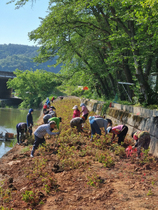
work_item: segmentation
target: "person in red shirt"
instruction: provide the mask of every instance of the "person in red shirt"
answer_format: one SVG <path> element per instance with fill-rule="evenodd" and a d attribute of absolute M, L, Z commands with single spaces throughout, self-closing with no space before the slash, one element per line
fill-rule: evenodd
<path fill-rule="evenodd" d="M 52 104 L 55 99 L 54 95 L 51 100 Z"/>
<path fill-rule="evenodd" d="M 71 109 L 74 109 L 73 116 L 73 118 L 78 117 L 80 117 L 80 110 L 79 110 L 77 105 L 76 105 Z"/>
<path fill-rule="evenodd" d="M 49 111 L 47 111 L 48 105 L 47 107 L 47 103 L 46 102 L 43 106 L 43 112 L 44 116 L 46 113 L 47 115 Z"/>

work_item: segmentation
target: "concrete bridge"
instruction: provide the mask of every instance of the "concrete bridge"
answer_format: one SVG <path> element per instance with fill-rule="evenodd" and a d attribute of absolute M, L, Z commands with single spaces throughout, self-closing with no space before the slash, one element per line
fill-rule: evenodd
<path fill-rule="evenodd" d="M 12 91 L 11 87 L 10 89 L 7 89 L 7 83 L 8 79 L 16 77 L 15 76 L 13 73 L 13 72 L 0 71 L 0 99 L 8 99 L 12 97 Z"/>

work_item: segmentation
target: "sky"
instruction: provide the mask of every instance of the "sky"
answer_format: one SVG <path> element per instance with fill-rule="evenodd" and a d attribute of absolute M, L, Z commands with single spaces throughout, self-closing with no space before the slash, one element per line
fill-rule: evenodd
<path fill-rule="evenodd" d="M 40 25 L 40 21 L 39 17 L 45 18 L 44 17 L 49 13 L 47 12 L 48 4 L 49 0 L 36 0 L 36 1 L 32 6 L 32 4 L 31 0 L 26 5 L 19 9 L 15 9 L 15 7 L 14 3 L 9 4 L 5 4 L 10 1 L 8 0 L 0 0 L 0 44 L 16 44 L 33 46 L 37 45 L 37 43 L 33 41 L 29 41 L 28 32 L 30 32 L 35 29 Z"/>

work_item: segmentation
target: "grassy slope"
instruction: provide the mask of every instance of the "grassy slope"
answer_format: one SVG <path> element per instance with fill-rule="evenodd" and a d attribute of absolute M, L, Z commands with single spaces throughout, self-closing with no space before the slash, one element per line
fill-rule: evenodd
<path fill-rule="evenodd" d="M 57 100 L 53 105 L 56 107 L 57 115 L 62 117 L 62 123 L 60 126 L 62 130 L 59 137 L 50 137 L 46 135 L 47 144 L 36 151 L 34 158 L 30 158 L 30 151 L 32 147 L 19 147 L 16 145 L 10 153 L 2 159 L 0 172 L 3 179 L 0 197 L 0 204 L 4 207 L 16 209 L 24 209 L 61 210 L 65 209 L 76 210 L 111 209 L 157 209 L 158 184 L 157 169 L 157 160 L 148 154 L 140 159 L 142 160 L 136 160 L 135 156 L 128 158 L 126 157 L 125 148 L 127 145 L 131 144 L 130 137 L 126 137 L 124 145 L 118 147 L 116 143 L 110 144 L 111 134 L 106 136 L 102 135 L 100 139 L 96 140 L 92 143 L 89 141 L 90 137 L 90 128 L 88 120 L 84 126 L 84 133 L 77 133 L 75 129 L 71 130 L 69 123 L 72 117 L 73 112 L 72 108 L 75 104 L 79 105 L 80 101 L 73 98 L 65 98 L 62 100 Z M 41 117 L 34 129 L 43 122 Z M 9 183 L 9 178 L 13 178 L 13 183 Z M 91 112 L 90 115 L 95 114 Z"/>

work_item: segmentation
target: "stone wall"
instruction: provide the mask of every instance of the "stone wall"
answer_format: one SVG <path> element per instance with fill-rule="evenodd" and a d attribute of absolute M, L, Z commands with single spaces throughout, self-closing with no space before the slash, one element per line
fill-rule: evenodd
<path fill-rule="evenodd" d="M 97 101 L 92 99 L 88 99 L 82 98 L 81 101 L 81 103 L 85 103 L 89 111 L 94 111 L 97 115 L 98 113 L 98 115 L 102 113 L 102 111 L 104 104 L 107 104 L 105 102 Z"/>
<path fill-rule="evenodd" d="M 104 114 L 113 121 L 113 125 L 123 124 L 127 125 L 129 129 L 128 133 L 130 136 L 133 131 L 141 130 L 145 130 L 149 132 L 151 136 L 150 151 L 153 155 L 158 156 L 158 111 L 156 110 L 145 109 L 140 107 L 129 106 L 120 104 L 112 103 L 112 107 L 109 107 L 105 114 L 103 110 L 103 106 L 105 106 L 106 102 L 100 102 L 95 100 L 83 99 L 85 98 L 81 99 L 81 102 L 85 103 L 90 111 L 94 111 L 97 114 Z"/>

